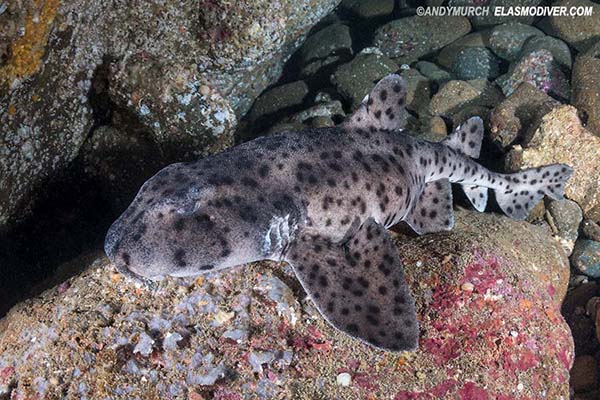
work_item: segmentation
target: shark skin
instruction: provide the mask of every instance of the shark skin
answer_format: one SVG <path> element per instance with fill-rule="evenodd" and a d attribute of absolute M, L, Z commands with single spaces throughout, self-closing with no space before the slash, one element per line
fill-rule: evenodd
<path fill-rule="evenodd" d="M 436 143 L 415 139 L 401 130 L 407 86 L 399 75 L 388 75 L 377 84 L 349 120 L 337 127 L 316 129 L 259 138 L 193 163 L 177 163 L 166 167 L 145 183 L 130 206 L 111 227 L 105 240 L 105 252 L 120 271 L 140 278 L 154 280 L 167 276 L 192 276 L 260 260 L 285 261 L 291 265 L 306 292 L 326 320 L 336 328 L 370 345 L 389 351 L 413 350 L 417 348 L 419 331 L 414 302 L 404 277 L 402 262 L 386 229 L 404 220 L 419 234 L 449 231 L 454 225 L 451 183 L 459 183 L 476 209 L 484 212 L 489 189 L 494 190 L 500 208 L 511 218 L 522 220 L 544 195 L 560 200 L 572 169 L 566 165 L 556 164 L 505 175 L 489 171 L 471 159 L 478 157 L 484 132 L 482 121 L 478 116 L 467 120 L 442 142 Z"/>

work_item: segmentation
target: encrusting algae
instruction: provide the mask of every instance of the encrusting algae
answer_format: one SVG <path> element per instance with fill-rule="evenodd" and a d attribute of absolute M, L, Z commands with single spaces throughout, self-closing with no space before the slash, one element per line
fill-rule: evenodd
<path fill-rule="evenodd" d="M 34 0 L 34 6 L 27 18 L 26 22 L 24 35 L 16 38 L 11 45 L 10 57 L 5 65 L 0 67 L 0 87 L 6 85 L 10 87 L 15 81 L 28 77 L 36 73 L 39 69 L 41 64 L 41 60 L 45 52 L 45 46 L 60 4 L 60 0 Z M 40 10 L 39 16 L 34 17 L 34 10 Z"/>

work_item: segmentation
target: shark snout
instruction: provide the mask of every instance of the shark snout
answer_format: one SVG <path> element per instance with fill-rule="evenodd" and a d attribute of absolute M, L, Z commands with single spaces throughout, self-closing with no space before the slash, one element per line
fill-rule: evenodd
<path fill-rule="evenodd" d="M 110 260 L 115 264 L 116 254 L 118 250 L 122 235 L 120 227 L 122 225 L 120 219 L 112 224 L 107 233 L 104 244 L 104 249 L 105 253 Z"/>

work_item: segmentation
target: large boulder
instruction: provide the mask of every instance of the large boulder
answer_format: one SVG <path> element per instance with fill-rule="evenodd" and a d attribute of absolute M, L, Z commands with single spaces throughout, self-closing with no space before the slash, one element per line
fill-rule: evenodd
<path fill-rule="evenodd" d="M 496 106 L 493 110 L 490 117 L 490 137 L 495 144 L 504 149 L 517 140 L 522 144 L 527 144 L 532 138 L 535 128 L 537 122 L 554 107 L 558 105 L 558 102 L 539 89 L 527 82 L 523 82 L 503 101 Z"/>
<path fill-rule="evenodd" d="M 89 0 L 63 2 L 48 0 L 43 2 L 26 2 L 23 9 L 11 6 L 0 15 L 0 120 L 0 227 L 25 214 L 46 182 L 65 168 L 76 156 L 93 127 L 106 122 L 101 103 L 127 110 L 136 128 L 144 128 L 164 153 L 172 158 L 196 157 L 222 149 L 231 144 L 238 119 L 247 112 L 256 96 L 279 77 L 284 63 L 303 40 L 309 29 L 336 6 L 339 0 L 282 1 L 277 8 L 267 0 L 230 2 L 221 0 L 170 2 L 153 1 L 139 8 L 122 2 L 101 3 Z M 107 86 L 101 95 L 95 90 L 94 82 L 106 79 Z"/>
<path fill-rule="evenodd" d="M 432 53 L 451 43 L 465 35 L 472 29 L 468 19 L 464 17 L 425 17 L 413 16 L 394 20 L 377 29 L 374 35 L 374 45 L 382 50 L 385 55 L 400 63 L 410 63 L 425 55 Z"/>
<path fill-rule="evenodd" d="M 0 323 L 0 398 L 174 398 L 205 399 L 293 398 L 298 399 L 330 398 L 447 399 L 538 398 L 568 398 L 569 369 L 573 358 L 573 345 L 570 332 L 559 311 L 569 275 L 568 260 L 560 247 L 544 229 L 497 215 L 458 211 L 456 228 L 450 233 L 420 236 L 398 235 L 396 240 L 416 302 L 421 333 L 419 349 L 413 353 L 392 354 L 373 349 L 335 330 L 325 322 L 305 296 L 289 267 L 272 263 L 260 263 L 187 281 L 171 279 L 162 282 L 154 291 L 139 287 L 120 276 L 102 255 L 92 255 L 85 273 L 66 280 L 38 297 L 17 304 Z"/>
<path fill-rule="evenodd" d="M 542 117 L 532 136 L 528 141 L 527 147 L 515 146 L 511 151 L 509 167 L 513 170 L 554 163 L 564 163 L 573 167 L 574 173 L 567 183 L 565 189 L 566 196 L 578 203 L 587 217 L 595 221 L 600 221 L 600 176 L 597 172 L 600 168 L 600 139 L 583 127 L 579 118 L 577 109 L 568 105 L 564 105 L 555 108 Z"/>
<path fill-rule="evenodd" d="M 587 121 L 586 128 L 600 138 L 600 39 L 596 44 L 586 52 L 579 55 L 576 59 L 573 70 L 573 87 L 571 100 L 574 105 L 584 114 Z"/>
<path fill-rule="evenodd" d="M 575 17 L 568 15 L 555 15 L 548 17 L 549 33 L 553 36 L 559 37 L 580 52 L 585 51 L 600 38 L 600 20 L 597 16 L 600 11 L 600 5 L 596 2 L 588 0 L 559 0 L 552 5 L 568 9 L 578 8 L 577 11 L 581 12 L 591 9 L 591 14 L 585 16 Z"/>

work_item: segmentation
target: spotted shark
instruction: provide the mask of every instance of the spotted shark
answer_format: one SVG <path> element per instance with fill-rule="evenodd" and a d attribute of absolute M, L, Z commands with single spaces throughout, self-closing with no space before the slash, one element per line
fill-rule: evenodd
<path fill-rule="evenodd" d="M 282 261 L 290 264 L 306 292 L 324 318 L 336 328 L 374 347 L 390 351 L 405 351 L 417 348 L 419 332 L 414 301 L 404 276 L 401 259 L 387 229 L 403 220 L 419 235 L 451 230 L 454 224 L 451 183 L 459 183 L 476 210 L 485 211 L 490 188 L 501 210 L 511 218 L 522 220 L 543 196 L 560 200 L 573 169 L 566 165 L 555 164 L 508 174 L 492 172 L 472 160 L 479 156 L 484 130 L 482 119 L 474 116 L 461 124 L 443 141 L 435 143 L 415 138 L 402 129 L 405 118 L 406 84 L 400 76 L 392 74 L 379 81 L 350 118 L 339 126 L 305 130 L 258 138 L 195 162 L 170 164 L 146 182 L 128 208 L 110 228 L 105 241 L 105 252 L 120 271 L 145 279 L 155 280 L 167 276 L 182 277 L 198 275 L 260 260 Z"/>

